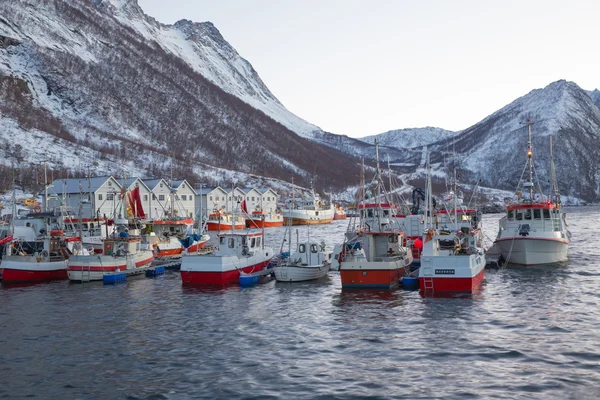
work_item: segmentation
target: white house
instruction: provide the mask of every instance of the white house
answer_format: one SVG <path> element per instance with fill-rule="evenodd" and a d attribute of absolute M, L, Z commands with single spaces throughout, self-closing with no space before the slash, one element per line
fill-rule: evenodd
<path fill-rule="evenodd" d="M 112 218 L 119 214 L 123 215 L 124 210 L 120 209 L 121 198 L 120 194 L 121 190 L 121 186 L 117 180 L 111 176 L 103 177 L 59 179 L 52 182 L 48 189 L 48 199 L 45 198 L 45 190 L 41 193 L 43 200 L 43 204 L 47 204 L 48 210 L 58 207 L 63 203 L 76 217 L 81 213 L 82 218 L 96 218 L 105 216 Z"/>
<path fill-rule="evenodd" d="M 278 195 L 273 189 L 269 188 L 261 188 L 257 189 L 261 194 L 262 198 L 262 202 L 261 206 L 262 210 L 267 212 L 276 211 L 277 207 Z"/>
<path fill-rule="evenodd" d="M 233 212 L 240 213 L 241 211 L 241 203 L 245 198 L 245 193 L 240 187 L 236 187 L 228 193 L 227 211 L 233 213 Z M 252 210 L 248 209 L 249 213 Z"/>
<path fill-rule="evenodd" d="M 171 199 L 170 201 L 171 193 L 171 188 L 167 181 L 163 179 L 144 179 L 143 181 L 151 191 L 150 201 L 149 216 L 150 219 L 160 219 L 165 218 L 170 214 Z"/>
<path fill-rule="evenodd" d="M 206 203 L 207 209 L 209 213 L 215 210 L 220 209 L 224 212 L 226 212 L 227 200 L 228 193 L 224 189 L 220 187 L 216 187 L 209 190 L 209 191 L 206 195 Z"/>
<path fill-rule="evenodd" d="M 245 189 L 245 194 L 246 206 L 249 214 L 253 212 L 253 211 L 257 211 L 261 209 L 261 205 L 262 195 L 257 189 L 252 188 L 250 189 Z"/>
<path fill-rule="evenodd" d="M 194 218 L 196 214 L 195 209 L 196 193 L 190 184 L 185 179 L 171 182 L 171 184 L 174 194 L 175 203 L 174 208 L 177 216 L 184 218 L 189 217 Z"/>

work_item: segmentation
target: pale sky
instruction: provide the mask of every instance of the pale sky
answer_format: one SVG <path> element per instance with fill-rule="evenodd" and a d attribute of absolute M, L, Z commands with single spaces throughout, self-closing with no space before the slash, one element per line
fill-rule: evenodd
<path fill-rule="evenodd" d="M 505 0 L 501 1 L 435 0 L 182 0 L 137 0 L 145 12 L 162 23 L 171 24 L 183 18 L 196 22 L 211 21 L 241 56 L 250 62 L 273 94 L 293 113 L 328 132 L 360 137 L 396 129 L 433 126 L 451 130 L 465 129 L 519 97 L 559 79 L 571 80 L 587 91 L 600 87 L 600 0 Z"/>

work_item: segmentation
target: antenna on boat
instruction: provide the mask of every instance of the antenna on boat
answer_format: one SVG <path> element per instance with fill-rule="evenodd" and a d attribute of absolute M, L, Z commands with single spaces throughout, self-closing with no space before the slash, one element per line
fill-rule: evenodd
<path fill-rule="evenodd" d="M 553 192 L 550 197 L 554 196 L 553 200 L 557 206 L 560 202 L 560 198 L 558 185 L 556 176 L 556 172 L 554 163 L 553 158 L 553 154 L 552 135 L 549 136 L 550 144 L 550 176 L 551 192 Z"/>

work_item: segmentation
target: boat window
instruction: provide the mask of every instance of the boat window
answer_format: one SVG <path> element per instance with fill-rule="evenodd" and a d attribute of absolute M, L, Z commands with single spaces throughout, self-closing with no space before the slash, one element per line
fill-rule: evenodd
<path fill-rule="evenodd" d="M 225 244 L 225 237 L 220 237 L 220 244 Z"/>
<path fill-rule="evenodd" d="M 247 245 L 247 239 L 244 235 L 242 238 L 242 245 Z"/>
<path fill-rule="evenodd" d="M 368 218 L 372 218 L 373 216 L 373 211 L 374 210 L 371 209 L 367 210 L 367 216 Z"/>
<path fill-rule="evenodd" d="M 228 247 L 230 248 L 234 248 L 235 243 L 234 238 L 229 238 L 228 243 Z"/>
<path fill-rule="evenodd" d="M 521 210 L 516 210 L 516 220 L 523 220 L 523 211 Z"/>
<path fill-rule="evenodd" d="M 387 210 L 383 210 L 383 216 L 385 217 L 389 217 L 389 210 L 385 209 Z"/>
<path fill-rule="evenodd" d="M 514 218 L 514 210 L 508 210 L 507 216 L 508 220 L 513 220 Z"/>
<path fill-rule="evenodd" d="M 317 245 L 315 244 L 311 244 L 311 252 L 313 253 L 317 253 L 318 251 Z"/>
<path fill-rule="evenodd" d="M 398 237 L 394 235 L 390 235 L 392 236 L 388 236 L 388 242 L 390 243 L 394 243 L 398 241 Z"/>
<path fill-rule="evenodd" d="M 252 248 L 254 248 L 256 244 L 256 238 L 252 238 L 251 245 Z"/>
<path fill-rule="evenodd" d="M 525 210 L 524 219 L 529 220 L 531 219 L 532 214 L 530 209 Z"/>
<path fill-rule="evenodd" d="M 258 248 L 259 247 L 261 246 L 261 238 L 257 238 L 256 244 Z"/>
<path fill-rule="evenodd" d="M 304 253 L 306 252 L 306 248 L 305 244 L 300 244 L 299 247 L 299 253 Z"/>
<path fill-rule="evenodd" d="M 544 219 L 550 219 L 550 213 L 548 209 L 544 209 L 543 211 L 543 215 Z"/>
<path fill-rule="evenodd" d="M 541 219 L 541 210 L 539 209 L 534 209 L 533 211 L 533 215 L 534 219 L 539 220 Z"/>

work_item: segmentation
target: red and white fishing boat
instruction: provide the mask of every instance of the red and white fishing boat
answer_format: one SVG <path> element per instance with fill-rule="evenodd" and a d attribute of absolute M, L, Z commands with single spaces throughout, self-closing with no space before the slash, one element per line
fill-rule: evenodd
<path fill-rule="evenodd" d="M 151 245 L 142 242 L 142 236 L 138 234 L 129 234 L 127 226 L 127 221 L 117 221 L 117 231 L 110 237 L 103 240 L 104 247 L 101 254 L 85 255 L 74 255 L 69 258 L 67 268 L 68 276 L 71 281 L 79 282 L 96 281 L 103 280 L 104 273 L 123 272 L 130 275 L 142 273 L 149 267 L 154 259 L 154 255 Z"/>
<path fill-rule="evenodd" d="M 258 229 L 273 227 L 279 227 L 283 226 L 283 218 L 282 214 L 277 213 L 274 211 L 269 212 L 260 210 L 258 211 L 254 211 L 250 214 L 246 220 L 246 224 L 248 228 L 260 228 Z"/>
<path fill-rule="evenodd" d="M 404 245 L 404 236 L 393 217 L 395 206 L 388 200 L 380 173 L 377 141 L 376 150 L 377 171 L 374 181 L 376 188 L 373 200 L 367 202 L 365 198 L 366 187 L 364 183 L 364 177 L 361 177 L 362 199 L 358 206 L 359 214 L 359 224 L 355 227 L 351 227 L 346 234 L 346 239 L 338 256 L 342 288 L 377 288 L 390 289 L 398 286 L 401 278 L 410 272 L 409 267 L 413 260 L 412 250 Z M 382 198 L 387 200 L 382 202 Z"/>
<path fill-rule="evenodd" d="M 507 203 L 506 215 L 501 218 L 497 237 L 493 245 L 499 249 L 504 262 L 528 266 L 543 264 L 549 264 L 566 261 L 571 235 L 567 227 L 566 216 L 562 211 L 552 156 L 552 140 L 550 136 L 551 174 L 551 182 L 553 193 L 550 199 L 541 192 L 541 188 L 533 183 L 533 167 L 531 139 L 531 121 L 527 119 L 528 133 L 527 165 L 529 169 L 529 180 L 523 183 L 523 192 L 517 189 L 517 201 Z"/>
<path fill-rule="evenodd" d="M 217 250 L 212 253 L 204 255 L 194 254 L 183 256 L 181 266 L 181 277 L 183 285 L 226 285 L 239 282 L 240 272 L 251 274 L 263 270 L 274 256 L 272 248 L 264 246 L 263 232 L 244 231 L 246 232 L 231 232 L 219 234 L 219 245 Z"/>
<path fill-rule="evenodd" d="M 456 293 L 470 293 L 476 290 L 483 281 L 486 261 L 484 251 L 481 245 L 481 233 L 479 229 L 468 223 L 465 227 L 458 219 L 456 201 L 453 210 L 455 211 L 452 225 L 445 224 L 443 228 L 436 227 L 431 194 L 431 168 L 428 161 L 428 171 L 426 191 L 426 210 L 425 225 L 428 229 L 422 240 L 423 245 L 418 272 L 418 279 L 421 292 L 425 294 Z"/>
<path fill-rule="evenodd" d="M 235 229 L 245 229 L 246 225 L 245 218 L 238 214 L 233 215 L 228 213 L 225 213 L 220 210 L 215 211 L 210 213 L 207 221 L 206 222 L 206 231 L 225 231 Z"/>
<path fill-rule="evenodd" d="M 146 221 L 145 236 L 146 242 L 151 245 L 155 252 L 155 257 L 163 259 L 170 258 L 181 258 L 184 247 L 181 240 L 185 240 L 188 236 L 186 232 L 191 231 L 194 222 L 191 217 L 186 219 L 166 219 Z"/>
<path fill-rule="evenodd" d="M 333 220 L 342 220 L 347 218 L 346 212 L 344 208 L 342 206 L 336 205 L 335 208 Z"/>
<path fill-rule="evenodd" d="M 0 263 L 0 268 L 2 272 L 2 279 L 4 283 L 32 282 L 38 282 L 67 279 L 67 261 L 73 252 L 84 252 L 79 237 L 68 238 L 64 236 L 63 231 L 59 230 L 50 231 L 50 235 L 40 236 L 33 240 L 28 240 L 17 232 L 25 227 L 20 227 L 15 234 L 3 239 L 0 244 L 5 245 L 4 254 Z"/>

